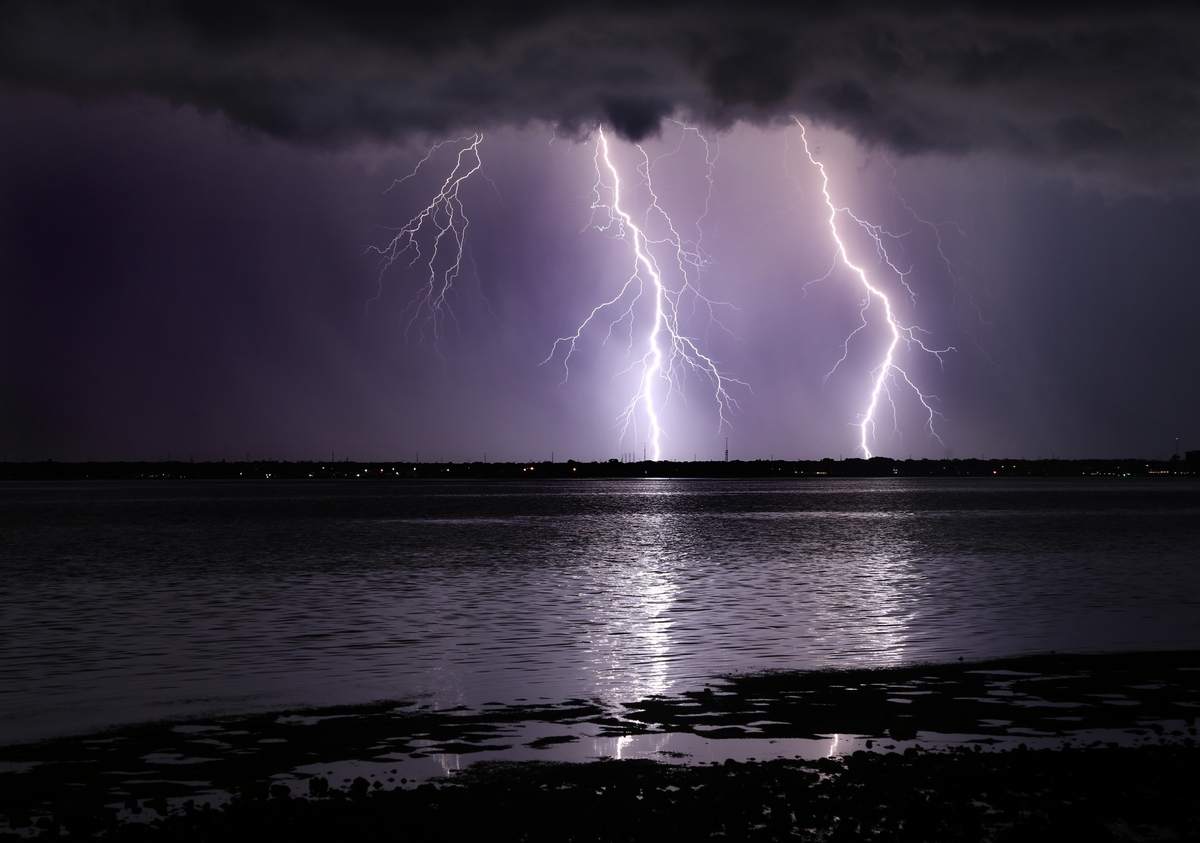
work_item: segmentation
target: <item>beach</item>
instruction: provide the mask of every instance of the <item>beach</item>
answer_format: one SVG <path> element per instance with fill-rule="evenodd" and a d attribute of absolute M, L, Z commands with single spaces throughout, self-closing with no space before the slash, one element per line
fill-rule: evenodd
<path fill-rule="evenodd" d="M 692 691 L 608 707 L 578 699 L 551 706 L 504 706 L 436 711 L 404 701 L 148 724 L 0 749 L 0 807 L 10 834 L 136 840 L 297 839 L 512 840 L 791 839 L 1092 839 L 1131 840 L 1194 839 L 1200 831 L 1200 804 L 1192 792 L 1200 761 L 1196 743 L 1200 698 L 1200 652 L 1060 655 L 870 670 L 783 672 L 729 678 Z M 642 758 L 588 757 L 595 736 L 616 748 L 639 740 L 668 748 L 681 735 L 693 753 L 663 748 Z M 528 758 L 574 757 L 576 761 L 488 761 L 489 752 L 509 757 L 521 739 Z M 443 775 L 420 775 L 424 760 L 453 757 L 460 767 Z"/>

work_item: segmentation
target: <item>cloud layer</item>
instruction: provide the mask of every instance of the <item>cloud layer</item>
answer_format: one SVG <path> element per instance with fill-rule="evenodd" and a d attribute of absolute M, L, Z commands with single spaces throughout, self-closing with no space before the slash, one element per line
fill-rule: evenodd
<path fill-rule="evenodd" d="M 333 144 L 546 120 L 568 133 L 585 131 L 602 120 L 632 140 L 652 134 L 667 114 L 723 126 L 742 119 L 767 123 L 797 112 L 903 154 L 997 151 L 1141 189 L 1191 189 L 1200 183 L 1200 14 L 1184 5 L 1039 4 L 1035 7 L 933 3 L 914 13 L 887 2 L 814 6 L 797 3 L 609 3 L 586 6 L 546 2 L 433 4 L 413 13 L 402 3 L 244 0 L 235 4 L 180 2 L 151 4 L 0 2 L 0 80 L 10 88 L 52 90 L 80 96 L 143 94 L 222 113 L 240 124 L 289 140 Z"/>

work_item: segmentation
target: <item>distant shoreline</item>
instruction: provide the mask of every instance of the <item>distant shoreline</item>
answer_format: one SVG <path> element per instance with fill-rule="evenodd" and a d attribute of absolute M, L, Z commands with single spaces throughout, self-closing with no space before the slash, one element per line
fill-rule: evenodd
<path fill-rule="evenodd" d="M 844 478 L 1021 477 L 1200 478 L 1200 452 L 1192 451 L 1183 459 L 1159 460 L 1135 459 L 892 459 L 887 457 L 809 460 L 658 461 L 532 461 L 528 462 L 304 461 L 251 460 L 243 461 L 116 461 L 62 462 L 56 461 L 0 462 L 0 481 L 149 480 L 303 480 L 507 479 L 511 480 L 552 479 L 689 478 Z"/>

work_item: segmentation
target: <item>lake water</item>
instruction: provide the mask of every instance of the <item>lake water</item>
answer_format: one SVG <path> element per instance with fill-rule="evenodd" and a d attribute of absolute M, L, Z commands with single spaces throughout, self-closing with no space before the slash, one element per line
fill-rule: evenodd
<path fill-rule="evenodd" d="M 1165 481 L 886 480 L 643 480 L 556 482 L 241 482 L 0 484 L 0 744 L 126 722 L 294 705 L 421 697 L 439 707 L 590 697 L 611 703 L 687 688 L 727 672 L 950 660 L 1031 652 L 1200 648 L 1200 483 Z"/>

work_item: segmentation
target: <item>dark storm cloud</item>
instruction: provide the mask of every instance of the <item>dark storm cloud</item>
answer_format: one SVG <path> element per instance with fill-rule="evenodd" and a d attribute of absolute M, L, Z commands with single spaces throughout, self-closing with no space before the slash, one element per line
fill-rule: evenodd
<path fill-rule="evenodd" d="M 6 2 L 1 7 L 0 74 L 9 85 L 84 95 L 143 93 L 224 113 L 239 123 L 288 139 L 330 143 L 548 120 L 566 133 L 585 131 L 600 120 L 635 140 L 655 131 L 663 117 L 676 113 L 722 126 L 739 119 L 770 122 L 796 112 L 849 131 L 861 140 L 906 153 L 996 150 L 1146 186 L 1194 186 L 1200 179 L 1195 153 L 1200 141 L 1200 14 L 1184 5 L 925 4 L 915 13 L 885 2 L 807 8 L 799 3 L 678 4 L 426 3 L 246 1 L 237 3 Z"/>

